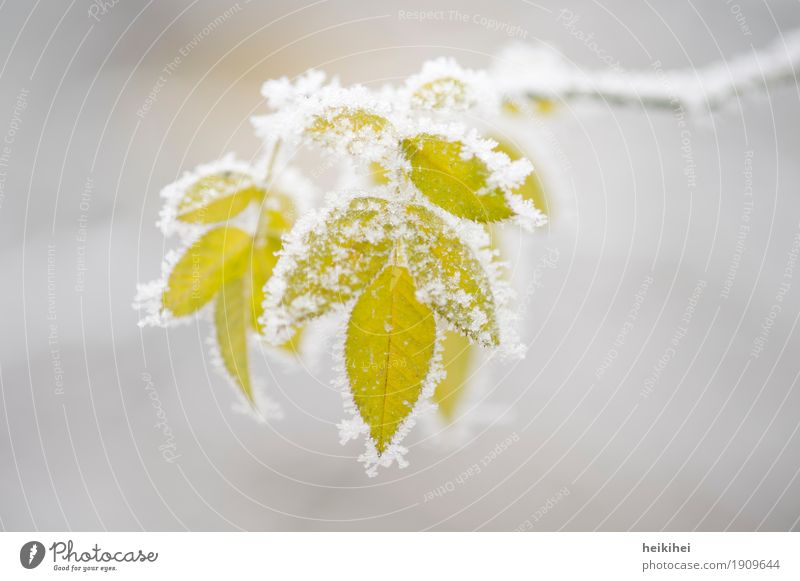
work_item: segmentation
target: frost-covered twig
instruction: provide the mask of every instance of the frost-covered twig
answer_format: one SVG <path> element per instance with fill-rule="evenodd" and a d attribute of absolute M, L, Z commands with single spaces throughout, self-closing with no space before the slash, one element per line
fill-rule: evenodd
<path fill-rule="evenodd" d="M 693 112 L 718 109 L 745 93 L 766 90 L 769 86 L 797 79 L 797 66 L 800 62 L 800 31 L 794 31 L 780 37 L 764 48 L 695 69 L 664 71 L 660 61 L 654 61 L 648 71 L 585 71 L 571 65 L 547 49 L 535 48 L 524 45 L 514 45 L 502 52 L 492 75 L 504 94 L 511 99 L 538 99 L 555 101 L 598 100 L 617 105 L 639 105 L 649 108 L 681 108 Z"/>

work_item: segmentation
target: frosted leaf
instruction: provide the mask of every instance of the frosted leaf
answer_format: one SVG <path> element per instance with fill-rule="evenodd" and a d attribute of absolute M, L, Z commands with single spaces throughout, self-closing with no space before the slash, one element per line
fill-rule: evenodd
<path fill-rule="evenodd" d="M 419 398 L 423 384 L 429 372 L 436 342 L 436 324 L 430 309 L 416 299 L 413 279 L 406 268 L 390 265 L 381 272 L 361 295 L 353 308 L 348 325 L 345 346 L 345 364 L 354 402 L 363 420 L 369 427 L 369 433 L 379 454 L 384 453 L 401 425 L 410 413 Z"/>
<path fill-rule="evenodd" d="M 263 84 L 261 92 L 266 101 L 268 107 L 275 110 L 295 105 L 319 91 L 325 83 L 326 77 L 325 72 L 311 69 L 299 76 L 293 82 L 287 77 L 267 81 Z"/>
<path fill-rule="evenodd" d="M 548 216 L 550 213 L 550 206 L 544 186 L 543 181 L 537 173 L 532 172 L 528 175 L 523 184 L 513 191 L 524 200 L 528 200 L 532 203 L 534 207 L 540 210 Z M 524 159 L 525 157 L 521 150 L 512 143 L 505 140 L 495 139 L 498 142 L 497 149 L 507 155 L 512 160 Z"/>
<path fill-rule="evenodd" d="M 274 142 L 276 136 L 297 147 L 308 141 L 307 137 L 312 137 L 316 143 L 323 145 L 328 151 L 364 162 L 376 161 L 398 146 L 391 121 L 392 104 L 385 100 L 377 99 L 373 93 L 363 86 L 343 88 L 332 82 L 311 94 L 298 99 L 288 106 L 271 114 L 253 118 L 257 133 L 269 142 Z"/>
<path fill-rule="evenodd" d="M 186 172 L 176 181 L 162 189 L 161 196 L 165 200 L 158 224 L 164 234 L 168 236 L 176 232 L 187 234 L 199 224 L 224 221 L 242 211 L 259 195 L 249 164 L 236 159 L 232 153 L 214 162 L 199 165 L 194 170 Z"/>
<path fill-rule="evenodd" d="M 337 334 L 341 339 L 334 347 L 335 370 L 338 376 L 333 382 L 333 386 L 341 390 L 345 411 L 349 415 L 338 424 L 340 441 L 344 445 L 349 441 L 363 435 L 368 435 L 365 439 L 365 451 L 357 458 L 365 467 L 368 477 L 375 477 L 379 467 L 390 467 L 395 461 L 401 470 L 409 465 L 405 457 L 409 449 L 400 444 L 421 418 L 435 410 L 436 406 L 431 400 L 436 386 L 444 378 L 444 372 L 441 366 L 443 332 L 441 326 L 437 322 L 434 349 L 427 374 L 421 386 L 418 397 L 412 408 L 399 425 L 388 443 L 379 451 L 375 440 L 369 436 L 370 429 L 358 410 L 348 378 L 345 361 L 345 344 L 346 328 L 341 329 Z"/>
<path fill-rule="evenodd" d="M 208 232 L 191 245 L 175 264 L 167 279 L 167 283 L 162 295 L 162 308 L 177 317 L 192 314 L 211 300 L 216 294 L 225 282 L 242 276 L 246 271 L 248 262 L 247 258 L 252 244 L 252 237 L 240 229 L 232 227 L 219 227 Z"/>
<path fill-rule="evenodd" d="M 177 219 L 188 223 L 208 224 L 226 221 L 242 212 L 250 203 L 261 198 L 265 193 L 250 176 L 239 172 L 226 171 L 203 177 L 192 185 L 178 203 L 177 212 Z"/>
<path fill-rule="evenodd" d="M 228 379 L 238 386 L 248 401 L 254 402 L 249 366 L 248 345 L 248 295 L 245 277 L 236 277 L 225 282 L 217 295 L 214 314 L 214 322 L 216 330 L 217 348 L 215 354 L 219 356 L 220 368 Z"/>
<path fill-rule="evenodd" d="M 263 138 L 269 149 L 279 140 L 290 143 L 298 143 L 308 120 L 309 107 L 315 107 L 318 103 L 317 95 L 325 88 L 338 87 L 338 83 L 335 79 L 325 86 L 326 75 L 320 71 L 310 70 L 293 81 L 286 77 L 268 81 L 262 87 L 261 91 L 266 100 L 266 105 L 271 110 L 268 114 L 251 117 L 251 121 L 258 135 Z"/>
<path fill-rule="evenodd" d="M 386 117 L 366 109 L 343 106 L 326 108 L 314 115 L 306 131 L 314 139 L 332 151 L 341 155 L 349 155 L 365 161 L 375 162 L 385 157 L 387 151 L 397 147 L 397 138 L 391 123 Z"/>
<path fill-rule="evenodd" d="M 459 112 L 480 104 L 483 108 L 492 109 L 496 107 L 496 96 L 485 73 L 463 69 L 451 58 L 440 58 L 424 63 L 420 73 L 409 78 L 405 85 L 410 103 L 413 107 L 427 110 L 449 112 Z"/>
<path fill-rule="evenodd" d="M 438 314 L 447 320 L 460 332 L 487 347 L 497 346 L 499 342 L 499 331 L 495 312 L 496 308 L 489 279 L 482 266 L 471 250 L 445 222 L 431 211 L 421 206 L 411 205 L 407 209 L 409 223 L 404 239 L 409 267 L 417 284 L 420 300 L 434 308 Z"/>
<path fill-rule="evenodd" d="M 274 343 L 281 343 L 291 336 L 293 327 L 324 314 L 336 306 L 347 302 L 356 297 L 387 261 L 392 247 L 392 241 L 388 216 L 389 202 L 378 198 L 355 198 L 345 205 L 333 208 L 319 216 L 312 214 L 301 220 L 284 240 L 284 248 L 271 278 L 267 284 L 264 305 L 267 320 L 262 320 L 267 338 Z"/>
<path fill-rule="evenodd" d="M 423 133 L 404 139 L 402 143 L 404 153 L 411 166 L 408 178 L 426 198 L 448 212 L 460 217 L 483 223 L 513 219 L 529 230 L 546 223 L 546 218 L 529 200 L 525 200 L 513 191 L 521 186 L 533 168 L 527 159 L 512 160 L 504 153 L 496 149 L 497 143 L 492 140 L 481 138 L 475 130 L 465 133 L 458 139 L 452 139 L 453 130 L 448 136 L 430 133 Z"/>

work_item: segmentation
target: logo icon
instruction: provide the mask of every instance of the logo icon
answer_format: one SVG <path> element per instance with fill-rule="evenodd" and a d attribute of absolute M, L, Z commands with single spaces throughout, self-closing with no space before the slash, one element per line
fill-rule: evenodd
<path fill-rule="evenodd" d="M 34 569 L 41 563 L 45 555 L 45 547 L 41 542 L 35 541 L 30 541 L 23 545 L 20 551 L 20 561 L 23 567 L 27 569 Z"/>

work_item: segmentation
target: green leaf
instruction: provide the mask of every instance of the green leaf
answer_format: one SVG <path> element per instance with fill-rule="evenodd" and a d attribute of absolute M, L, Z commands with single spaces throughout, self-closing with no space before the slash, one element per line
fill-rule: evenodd
<path fill-rule="evenodd" d="M 345 208 L 334 210 L 328 217 L 326 223 L 308 232 L 301 241 L 299 254 L 281 257 L 291 264 L 285 275 L 285 287 L 277 300 L 276 307 L 284 311 L 285 324 L 293 326 L 327 313 L 334 305 L 349 301 L 362 291 L 387 262 L 393 243 L 387 217 L 389 202 L 376 198 L 355 198 Z"/>
<path fill-rule="evenodd" d="M 225 281 L 241 276 L 247 269 L 247 258 L 251 243 L 251 238 L 246 232 L 234 227 L 220 227 L 208 232 L 195 242 L 177 262 L 169 276 L 166 288 L 162 295 L 162 306 L 177 317 L 188 315 L 194 312 L 211 300 Z"/>
<path fill-rule="evenodd" d="M 464 160 L 461 156 L 464 145 L 458 141 L 448 141 L 438 136 L 427 134 L 422 134 L 402 141 L 402 149 L 412 168 L 410 178 L 414 185 L 433 203 L 456 216 L 483 223 L 498 221 L 512 217 L 513 213 L 507 202 L 504 192 L 499 188 L 489 189 L 488 182 L 490 172 L 485 163 L 476 156 Z"/>
<path fill-rule="evenodd" d="M 253 396 L 248 364 L 247 321 L 247 315 L 246 284 L 243 276 L 226 280 L 217 297 L 214 314 L 217 339 L 221 357 L 226 371 L 243 392 L 249 401 L 253 402 Z"/>
<path fill-rule="evenodd" d="M 191 223 L 207 224 L 225 221 L 242 212 L 253 200 L 257 200 L 264 194 L 263 190 L 256 186 L 252 178 L 239 172 L 227 171 L 202 177 L 193 184 L 186 192 L 178 204 L 177 213 L 178 220 Z"/>
<path fill-rule="evenodd" d="M 411 227 L 405 241 L 409 267 L 424 300 L 438 313 L 445 318 L 460 332 L 486 346 L 496 346 L 499 342 L 499 332 L 496 315 L 496 308 L 488 278 L 481 264 L 471 250 L 445 222 L 431 211 L 419 205 L 408 205 L 407 212 Z"/>
<path fill-rule="evenodd" d="M 414 283 L 408 271 L 404 267 L 390 266 L 382 271 L 359 298 L 349 320 L 345 345 L 345 362 L 354 400 L 361 416 L 367 425 L 379 453 L 383 453 L 402 423 L 412 410 L 420 395 L 423 383 L 430 370 L 436 338 L 435 320 L 430 310 L 416 299 Z"/>
<path fill-rule="evenodd" d="M 529 174 L 523 184 L 512 192 L 526 200 L 530 200 L 536 208 L 540 210 L 549 216 L 551 212 L 550 205 L 544 188 L 544 184 L 539 177 L 538 173 L 534 171 Z M 513 161 L 528 157 L 524 153 L 508 141 L 492 136 L 493 140 L 497 141 L 497 150 L 506 154 Z"/>
<path fill-rule="evenodd" d="M 438 384 L 434 393 L 433 400 L 437 403 L 439 412 L 447 422 L 452 422 L 455 416 L 455 412 L 463 398 L 474 356 L 475 347 L 460 333 L 448 331 L 443 342 L 442 364 L 446 374 L 445 378 Z"/>

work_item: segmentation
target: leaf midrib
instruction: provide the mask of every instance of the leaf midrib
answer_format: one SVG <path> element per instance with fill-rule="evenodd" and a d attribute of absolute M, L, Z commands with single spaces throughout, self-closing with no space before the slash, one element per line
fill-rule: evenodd
<path fill-rule="evenodd" d="M 399 267 L 395 265 L 391 265 L 390 282 L 390 290 L 389 319 L 392 331 L 387 335 L 387 344 L 385 362 L 385 371 L 383 386 L 383 396 L 381 408 L 380 430 L 378 442 L 381 443 L 382 451 L 386 449 L 383 443 L 386 426 L 385 419 L 388 395 L 389 375 L 391 370 L 390 363 L 392 348 L 392 339 L 395 329 L 395 288 L 399 280 L 396 279 L 396 271 Z"/>

